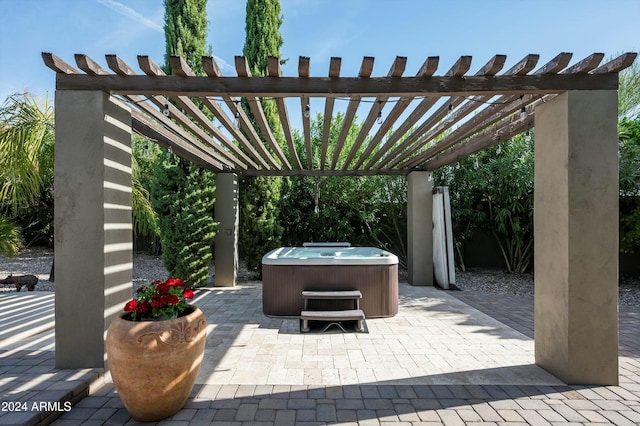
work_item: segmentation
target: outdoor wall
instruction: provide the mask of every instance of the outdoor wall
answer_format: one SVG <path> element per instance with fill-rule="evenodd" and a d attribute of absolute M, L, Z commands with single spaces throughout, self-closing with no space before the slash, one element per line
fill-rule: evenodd
<path fill-rule="evenodd" d="M 613 91 L 582 91 L 565 93 L 536 108 L 534 234 L 535 242 L 535 362 L 569 384 L 617 385 L 618 381 L 617 279 L 618 275 L 618 194 L 617 93 Z"/>
<path fill-rule="evenodd" d="M 407 203 L 407 259 L 408 279 L 410 284 L 418 286 L 433 286 L 433 223 L 432 216 L 433 194 L 433 181 L 431 172 L 411 172 L 408 176 L 407 186 L 408 190 Z"/>
<path fill-rule="evenodd" d="M 55 99 L 56 130 L 55 155 L 54 255 L 56 278 L 55 305 L 56 334 L 56 368 L 105 367 L 105 334 L 110 322 L 132 296 L 132 267 L 131 148 L 131 116 L 128 107 L 103 92 L 93 91 L 57 91 Z"/>

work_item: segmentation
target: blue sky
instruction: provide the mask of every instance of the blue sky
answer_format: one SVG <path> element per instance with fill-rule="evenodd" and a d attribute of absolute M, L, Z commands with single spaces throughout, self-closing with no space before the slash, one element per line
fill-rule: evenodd
<path fill-rule="evenodd" d="M 574 52 L 574 62 L 594 52 L 602 52 L 609 56 L 626 51 L 640 50 L 640 0 L 448 0 L 280 0 L 285 24 L 280 28 L 284 38 L 282 56 L 291 60 L 282 68 L 285 76 L 296 76 L 298 56 L 310 56 L 312 76 L 327 76 L 330 56 L 342 56 L 342 76 L 356 76 L 363 56 L 375 56 L 373 76 L 386 76 L 395 56 L 408 56 L 406 75 L 413 75 L 427 56 L 440 56 L 440 65 L 436 75 L 444 74 L 460 55 L 473 55 L 472 74 L 496 54 L 507 54 L 506 69 L 529 53 L 539 53 L 541 65 L 561 51 Z M 162 0 L 0 0 L 0 103 L 9 94 L 26 91 L 53 99 L 56 75 L 42 63 L 41 51 L 52 52 L 74 65 L 73 53 L 85 53 L 107 68 L 103 54 L 117 54 L 137 70 L 136 54 L 148 55 L 158 63 L 163 63 L 164 47 L 163 21 L 164 11 Z M 208 41 L 225 75 L 236 75 L 232 66 L 234 56 L 242 54 L 244 39 L 245 0 L 209 0 L 207 10 L 210 23 Z"/>

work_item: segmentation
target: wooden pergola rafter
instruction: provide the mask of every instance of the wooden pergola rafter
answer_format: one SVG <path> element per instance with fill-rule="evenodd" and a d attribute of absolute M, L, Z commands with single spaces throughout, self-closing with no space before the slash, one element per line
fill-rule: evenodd
<path fill-rule="evenodd" d="M 144 74 L 139 74 L 116 55 L 105 55 L 108 71 L 86 55 L 74 55 L 78 70 L 52 53 L 42 53 L 45 64 L 57 73 L 56 86 L 57 90 L 99 90 L 118 96 L 132 106 L 132 125 L 135 130 L 185 158 L 217 172 L 233 172 L 246 175 L 351 175 L 406 174 L 414 170 L 435 170 L 532 128 L 535 107 L 568 90 L 616 90 L 618 83 L 617 73 L 631 65 L 637 53 L 625 53 L 601 66 L 604 54 L 595 53 L 568 67 L 572 54 L 563 52 L 532 73 L 539 59 L 539 55 L 528 55 L 502 74 L 507 57 L 497 54 L 474 74 L 467 76 L 473 58 L 463 55 L 443 76 L 436 76 L 439 57 L 429 57 L 413 77 L 403 77 L 408 58 L 396 57 L 385 77 L 372 77 L 374 58 L 364 57 L 357 77 L 340 77 L 341 58 L 331 58 L 327 77 L 312 77 L 310 71 L 310 57 L 299 57 L 297 77 L 282 77 L 279 58 L 269 57 L 266 77 L 251 76 L 250 65 L 243 56 L 235 57 L 236 77 L 225 77 L 212 57 L 202 57 L 202 64 L 207 76 L 197 76 L 181 57 L 171 57 L 172 76 L 167 74 L 147 56 L 138 56 L 138 65 Z M 310 98 L 324 99 L 324 118 L 318 153 L 314 153 L 311 131 Z M 291 121 L 293 111 L 288 110 L 286 100 L 299 98 L 303 149 L 298 153 Z M 274 99 L 280 123 L 277 129 L 271 128 L 264 113 L 261 99 Z M 336 99 L 348 101 L 340 130 L 331 134 Z M 349 134 L 363 103 L 370 105 L 357 135 Z M 250 118 L 240 105 L 242 97 L 247 102 L 260 132 L 256 131 Z M 196 97 L 217 121 L 212 121 L 195 101 Z"/>

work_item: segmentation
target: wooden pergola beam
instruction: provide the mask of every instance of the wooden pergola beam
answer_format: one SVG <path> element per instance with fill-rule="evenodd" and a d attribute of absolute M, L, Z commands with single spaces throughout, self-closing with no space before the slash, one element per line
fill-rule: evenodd
<path fill-rule="evenodd" d="M 293 175 L 316 176 L 403 174 L 416 169 L 432 168 L 507 136 L 533 125 L 531 120 L 522 124 L 520 109 L 525 109 L 529 118 L 540 98 L 550 99 L 566 91 L 597 90 L 617 90 L 618 73 L 632 64 L 638 55 L 634 52 L 625 53 L 602 65 L 603 54 L 596 52 L 568 67 L 572 54 L 563 52 L 531 74 L 539 55 L 528 55 L 502 74 L 498 74 L 506 61 L 505 55 L 496 55 L 472 76 L 467 76 L 472 60 L 471 56 L 461 56 L 445 74 L 437 77 L 438 57 L 428 57 L 414 77 L 403 77 L 407 58 L 397 56 L 386 77 L 371 77 L 374 58 L 364 57 L 357 77 L 340 77 L 341 58 L 331 58 L 327 77 L 311 77 L 309 57 L 299 57 L 297 77 L 282 77 L 278 58 L 268 58 L 267 76 L 252 76 L 245 57 L 236 57 L 237 77 L 223 77 L 213 57 L 202 57 L 202 64 L 207 76 L 196 76 L 183 59 L 177 56 L 170 59 L 174 75 L 165 75 L 161 68 L 147 57 L 140 56 L 137 61 L 146 75 L 139 75 L 117 55 L 106 55 L 107 64 L 115 74 L 106 70 L 86 55 L 74 55 L 83 74 L 51 53 L 42 53 L 45 64 L 56 72 L 56 90 L 101 90 L 128 100 L 148 122 L 135 121 L 147 132 L 168 139 L 176 137 L 183 155 L 202 155 L 212 169 L 255 175 Z M 285 98 L 299 98 L 302 130 L 307 160 L 304 165 L 298 155 Z M 311 138 L 311 118 L 307 112 L 311 98 L 324 98 L 324 118 L 320 137 L 320 152 L 314 153 Z M 274 99 L 286 145 L 279 146 L 276 132 L 267 121 L 261 103 L 262 98 Z M 338 98 L 348 98 L 343 124 L 331 135 L 335 102 Z M 372 102 L 357 135 L 349 134 L 361 102 Z M 214 125 L 193 101 L 197 96 L 227 131 Z M 373 135 L 369 135 L 384 106 L 392 101 L 393 106 Z M 239 104 L 241 97 L 245 97 L 255 118 L 255 125 Z M 421 119 L 437 102 L 439 106 L 425 120 Z M 402 116 L 404 121 L 389 135 L 391 129 Z M 221 98 L 226 106 L 225 110 L 217 101 Z M 487 134 L 495 134 L 492 140 L 487 142 Z"/>
<path fill-rule="evenodd" d="M 303 136 L 307 159 L 307 165 L 309 169 L 313 169 L 313 157 L 310 126 L 311 115 L 310 106 L 310 99 L 304 95 L 300 97 L 300 104 L 302 121 L 303 131 Z M 300 56 L 298 64 L 298 74 L 299 78 L 310 78 L 310 58 L 308 57 Z"/>
<path fill-rule="evenodd" d="M 335 101 L 335 98 L 326 98 L 325 103 L 323 121 L 323 131 L 321 145 L 321 149 L 320 168 L 324 170 L 326 161 L 328 149 L 331 126 L 333 110 Z M 329 78 L 334 79 L 339 78 L 341 65 L 341 58 L 337 57 L 333 57 L 330 59 L 329 72 Z"/>
<path fill-rule="evenodd" d="M 276 104 L 283 132 L 292 158 L 294 162 L 293 167 L 297 169 L 301 169 L 302 165 L 296 150 L 289 120 L 288 113 L 285 101 L 283 98 L 276 98 Z M 269 76 L 279 78 L 281 75 L 281 70 L 279 58 L 272 56 L 268 56 L 268 63 L 267 67 Z"/>
<path fill-rule="evenodd" d="M 159 108 L 168 111 L 169 115 L 162 114 L 148 105 L 145 98 L 141 96 L 131 95 L 125 95 L 125 98 L 129 99 L 135 107 L 142 109 L 149 114 L 153 116 L 164 125 L 202 151 L 207 152 L 223 164 L 233 168 L 235 164 L 244 164 L 236 159 L 223 149 L 212 142 L 211 137 L 193 122 L 190 117 L 185 114 L 177 108 L 163 96 L 158 95 L 147 98 Z M 128 64 L 116 55 L 106 55 L 107 65 L 115 72 L 119 75 L 133 76 L 137 74 Z M 176 125 L 171 119 L 172 118 L 177 121 L 182 127 Z"/>
<path fill-rule="evenodd" d="M 395 149 L 390 153 L 379 163 L 377 168 L 383 168 L 388 162 L 391 168 L 401 161 L 425 143 L 421 140 L 414 144 L 416 140 L 420 139 L 420 136 L 441 122 L 439 134 L 450 128 L 455 122 L 451 120 L 443 122 L 445 116 L 453 114 L 454 109 L 463 102 L 465 101 L 465 97 L 451 97 L 448 103 L 445 103 L 433 113 Z M 506 55 L 495 55 L 474 75 L 479 76 L 495 76 L 504 66 L 506 59 Z M 407 150 L 406 154 L 397 158 L 404 150 Z M 414 145 L 413 149 L 409 148 Z"/>
<path fill-rule="evenodd" d="M 132 127 L 135 131 L 148 138 L 159 145 L 169 150 L 180 157 L 199 165 L 207 169 L 218 172 L 223 170 L 223 166 L 215 159 L 209 155 L 200 151 L 195 148 L 188 142 L 181 139 L 139 111 L 132 110 Z"/>
<path fill-rule="evenodd" d="M 494 128 L 476 135 L 467 141 L 459 145 L 454 149 L 425 163 L 423 167 L 426 170 L 435 170 L 465 158 L 472 154 L 493 146 L 502 142 L 533 127 L 533 108 L 529 108 L 526 115 L 515 120 L 505 119 Z"/>
<path fill-rule="evenodd" d="M 280 166 L 267 149 L 251 122 L 244 109 L 240 107 L 240 99 L 228 94 L 222 94 L 221 96 L 227 107 L 237 118 L 238 127 L 244 130 L 250 140 L 253 141 L 253 147 L 259 151 L 258 156 L 263 167 L 268 168 L 274 167 L 276 169 L 280 169 Z M 209 80 L 215 81 L 220 78 L 223 78 L 219 68 L 213 57 L 205 56 L 202 59 L 203 68 L 208 76 Z M 244 135 L 236 129 L 241 136 L 236 136 L 240 140 L 244 139 Z M 212 94 L 206 94 L 207 97 Z M 197 78 L 196 76 L 189 79 Z"/>
<path fill-rule="evenodd" d="M 408 133 L 411 129 L 428 111 L 440 99 L 432 97 L 424 97 L 400 126 L 389 138 L 386 142 L 384 148 L 379 150 L 368 162 L 365 168 L 371 168 L 373 165 L 387 154 L 389 149 L 403 136 Z M 462 56 L 456 62 L 445 74 L 445 77 L 453 80 L 461 80 L 460 77 L 469 70 L 471 62 L 471 56 Z M 382 167 L 376 167 L 379 171 Z M 430 81 L 433 77 L 426 79 Z"/>
<path fill-rule="evenodd" d="M 204 77 L 194 77 L 187 79 L 182 79 L 175 76 L 155 77 L 140 75 L 104 75 L 92 76 L 84 74 L 69 74 L 57 73 L 56 78 L 56 89 L 61 90 L 99 90 L 116 94 L 137 94 L 149 96 L 159 93 L 169 96 L 223 96 L 268 97 L 299 97 L 303 95 L 328 98 L 347 97 L 372 97 L 384 95 L 391 97 L 426 97 L 488 95 L 501 95 L 511 93 L 519 93 L 543 95 L 573 90 L 616 90 L 618 86 L 616 73 L 602 74 L 576 74 L 479 77 L 471 76 L 463 78 L 433 76 L 429 78 L 408 77 L 400 78 L 357 78 L 342 77 L 338 79 L 285 77 L 275 79 L 268 77 L 222 77 L 215 79 Z"/>
<path fill-rule="evenodd" d="M 339 158 L 346 141 L 362 97 L 359 95 L 351 95 L 345 114 L 341 130 L 333 152 L 331 165 L 331 169 L 335 169 Z M 358 77 L 358 81 L 365 81 L 369 79 L 373 68 L 374 58 L 372 57 L 364 57 L 360 69 Z"/>
<path fill-rule="evenodd" d="M 183 96 L 179 96 L 174 99 L 182 108 L 202 126 L 215 136 L 224 146 L 240 159 L 239 161 L 243 168 L 247 168 L 247 164 L 257 169 L 258 165 L 234 144 L 226 135 L 221 132 L 190 98 Z M 149 75 L 161 76 L 165 75 L 164 71 L 153 61 L 147 56 L 138 56 L 139 65 L 143 71 Z M 170 64 L 176 75 L 191 76 L 195 76 L 195 74 L 188 65 L 181 57 L 170 56 Z M 230 118 L 224 113 L 224 121 L 228 123 Z M 205 102 L 205 107 L 209 104 Z"/>
<path fill-rule="evenodd" d="M 343 169 L 347 170 L 363 143 L 373 125 L 377 120 L 382 118 L 382 110 L 390 96 L 377 96 L 373 102 L 367 117 L 364 122 L 356 139 L 353 144 L 351 149 L 343 165 Z M 406 66 L 407 58 L 398 56 L 395 59 L 387 75 L 390 78 L 400 78 L 404 72 Z"/>
<path fill-rule="evenodd" d="M 263 136 L 275 154 L 286 168 L 291 169 L 291 166 L 278 143 L 268 122 L 262 107 L 261 99 L 257 97 L 249 97 L 247 100 L 249 107 Z M 239 77 L 251 77 L 251 74 L 248 63 L 245 57 L 241 56 L 236 56 L 235 59 L 236 70 Z"/>
<path fill-rule="evenodd" d="M 369 143 L 367 148 L 362 154 L 359 160 L 355 164 L 354 168 L 359 168 L 370 156 L 379 145 L 382 139 L 389 131 L 393 125 L 412 102 L 412 98 L 400 98 L 386 117 L 376 133 Z M 439 61 L 439 57 L 435 56 L 427 58 L 417 73 L 415 77 L 431 77 L 437 69 Z M 385 141 L 384 146 L 379 148 L 378 152 L 381 156 L 383 152 L 393 145 L 394 141 Z M 372 159 L 365 168 L 370 168 L 380 157 Z"/>
<path fill-rule="evenodd" d="M 243 153 L 216 127 L 212 124 L 210 119 L 195 105 L 191 99 L 185 96 L 179 96 L 172 99 L 183 109 L 186 118 L 191 122 L 190 118 L 194 119 L 203 128 L 210 133 L 228 149 L 232 151 L 235 156 L 225 150 L 221 147 L 217 147 L 217 150 L 222 153 L 226 158 L 235 163 L 237 167 L 245 169 L 248 162 L 254 167 L 258 167 L 255 163 Z M 148 75 L 164 76 L 165 72 L 153 61 L 148 56 L 144 57 L 138 56 L 138 61 L 141 69 Z M 208 136 L 200 127 L 196 127 L 196 131 L 201 139 L 207 140 Z M 185 66 L 191 71 L 188 67 L 185 61 Z M 216 146 L 212 142 L 211 145 Z"/>
<path fill-rule="evenodd" d="M 517 109 L 527 105 L 538 98 L 531 95 L 504 95 L 499 97 L 470 120 L 458 128 L 436 144 L 415 157 L 405 160 L 404 167 L 414 167 L 453 146 L 460 141 L 478 131 L 492 125 L 503 117 L 513 113 Z M 573 55 L 564 51 L 534 72 L 535 75 L 548 74 L 554 74 L 565 68 Z M 524 59 L 506 72 L 518 75 L 521 66 L 531 67 L 527 72 L 534 67 L 538 59 L 538 55 L 528 55 L 529 60 Z M 471 99 L 478 105 L 490 100 L 492 96 L 479 96 Z M 520 103 L 513 103 L 520 98 Z"/>

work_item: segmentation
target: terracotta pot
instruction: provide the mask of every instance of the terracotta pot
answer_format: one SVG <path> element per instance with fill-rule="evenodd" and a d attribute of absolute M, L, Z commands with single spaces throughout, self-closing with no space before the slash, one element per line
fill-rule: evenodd
<path fill-rule="evenodd" d="M 112 322 L 107 333 L 106 344 L 108 363 L 114 385 L 125 407 L 135 420 L 142 421 L 156 421 L 173 415 L 183 407 L 189 397 L 202 362 L 206 339 L 206 320 L 201 310 L 192 306 L 192 311 L 186 315 L 174 319 L 159 321 L 129 321 L 123 312 Z"/>

